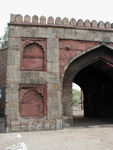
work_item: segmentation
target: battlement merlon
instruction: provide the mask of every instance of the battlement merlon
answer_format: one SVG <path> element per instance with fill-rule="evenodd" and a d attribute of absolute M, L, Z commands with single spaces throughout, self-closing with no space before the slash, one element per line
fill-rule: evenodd
<path fill-rule="evenodd" d="M 98 22 L 94 20 L 91 23 L 89 20 L 85 20 L 85 22 L 81 19 L 80 19 L 77 21 L 73 18 L 69 20 L 69 19 L 65 17 L 66 18 L 60 19 L 62 18 L 58 17 L 55 19 L 51 16 L 47 18 L 45 16 L 41 16 L 40 18 L 36 15 L 35 14 L 32 18 L 28 15 L 27 15 L 23 17 L 21 16 L 23 15 L 17 14 L 11 14 L 10 17 L 10 23 L 8 24 L 23 25 L 39 26 L 43 26 L 47 27 L 45 26 L 49 27 L 48 26 L 52 27 L 69 28 L 76 28 L 89 29 L 102 30 L 113 31 L 113 22 L 112 24 L 109 22 L 103 23 L 105 22 L 101 21 Z"/>

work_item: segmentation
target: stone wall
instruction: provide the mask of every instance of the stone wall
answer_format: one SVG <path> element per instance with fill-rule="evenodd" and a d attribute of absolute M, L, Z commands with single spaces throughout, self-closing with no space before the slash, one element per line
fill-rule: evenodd
<path fill-rule="evenodd" d="M 81 55 L 85 53 L 89 49 L 104 43 L 109 45 L 113 43 L 113 31 L 112 24 L 108 23 L 103 23 L 101 20 L 98 24 L 95 20 L 91 22 L 87 20 L 84 23 L 81 19 L 77 21 L 74 18 L 69 21 L 66 17 L 63 20 L 59 17 L 54 20 L 54 18 L 50 16 L 47 20 L 43 15 L 40 19 L 36 16 L 33 16 L 31 22 L 31 17 L 27 15 L 24 18 L 20 15 L 13 15 L 12 13 L 9 25 L 8 57 L 7 64 L 7 75 L 6 82 L 7 80 L 6 97 L 6 107 L 5 112 L 6 114 L 7 132 L 12 131 L 28 131 L 37 130 L 60 129 L 63 127 L 63 118 L 64 114 L 63 101 L 62 92 L 63 94 L 63 78 L 66 70 L 72 61 Z"/>

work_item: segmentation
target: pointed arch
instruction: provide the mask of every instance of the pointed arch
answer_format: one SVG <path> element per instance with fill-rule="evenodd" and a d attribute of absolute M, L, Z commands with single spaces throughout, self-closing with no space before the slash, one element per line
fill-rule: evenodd
<path fill-rule="evenodd" d="M 68 80 L 70 79 L 72 81 L 74 77 L 80 70 L 86 66 L 87 66 L 99 60 L 100 60 L 104 61 L 110 65 L 111 64 L 113 64 L 113 56 L 112 58 L 113 52 L 113 47 L 112 47 L 108 45 L 103 43 L 104 44 L 98 45 L 97 45 L 93 47 L 82 52 L 76 56 L 71 59 L 70 60 L 65 66 L 63 70 L 63 73 L 61 75 L 61 79 L 62 83 L 63 83 L 67 75 Z"/>
<path fill-rule="evenodd" d="M 71 59 L 65 67 L 62 74 L 61 78 L 62 86 L 62 93 L 63 111 L 63 115 L 66 116 L 67 116 L 72 119 L 72 82 L 74 81 L 78 81 L 76 77 L 79 77 L 79 71 L 82 74 L 80 79 L 79 79 L 80 81 L 82 77 L 88 74 L 88 71 L 87 74 L 83 74 L 86 72 L 81 70 L 83 70 L 86 68 L 87 68 L 91 69 L 91 67 L 94 67 L 94 64 L 97 68 L 99 64 L 100 66 L 101 67 L 94 71 L 96 72 L 96 71 L 100 70 L 99 78 L 101 79 L 101 77 L 104 70 L 105 75 L 103 76 L 105 77 L 109 76 L 113 80 L 111 72 L 113 73 L 113 48 L 108 45 L 104 44 L 100 44 L 102 45 L 98 45 L 90 49 L 88 49 L 77 56 Z M 97 85 L 96 85 L 94 81 L 92 82 L 92 78 L 90 81 L 93 85 L 90 84 L 91 87 L 92 85 L 92 89 L 87 89 L 89 93 L 89 90 L 92 90 L 91 92 L 94 92 L 93 89 L 95 89 Z M 87 81 L 84 82 L 83 84 L 84 84 L 88 81 L 89 82 L 88 79 L 91 76 L 87 76 Z M 103 84 L 101 82 L 99 86 L 103 86 Z M 110 84 L 110 80 L 108 78 L 109 82 Z M 107 87 L 107 83 L 105 83 L 105 84 Z M 100 95 L 101 97 L 103 96 L 101 95 Z M 83 80 L 81 81 L 83 82 Z M 90 68 L 89 67 L 90 65 Z M 97 83 L 98 85 L 98 82 Z M 101 90 L 102 92 L 102 89 Z"/>

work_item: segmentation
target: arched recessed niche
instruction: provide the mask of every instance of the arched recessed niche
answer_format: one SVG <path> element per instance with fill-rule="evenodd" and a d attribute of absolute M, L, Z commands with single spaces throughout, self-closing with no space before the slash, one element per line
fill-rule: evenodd
<path fill-rule="evenodd" d="M 21 57 L 21 69 L 24 70 L 45 70 L 46 66 L 46 45 L 45 43 L 47 42 L 43 41 L 44 42 L 40 41 L 31 41 L 27 43 L 28 42 L 24 41 L 22 46 Z"/>

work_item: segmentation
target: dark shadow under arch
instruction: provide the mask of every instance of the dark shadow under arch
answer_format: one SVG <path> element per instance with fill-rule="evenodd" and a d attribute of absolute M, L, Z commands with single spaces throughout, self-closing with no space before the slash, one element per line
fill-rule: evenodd
<path fill-rule="evenodd" d="M 84 94 L 84 100 L 85 98 L 84 107 L 84 114 L 85 116 L 94 117 L 113 117 L 113 52 L 112 48 L 109 47 L 105 45 L 100 45 L 100 46 L 86 53 L 85 53 L 76 59 L 72 61 L 72 62 L 67 68 L 64 74 L 63 83 L 63 115 L 67 117 L 72 119 L 72 90 L 71 86 L 73 81 L 74 82 L 78 84 L 78 85 L 82 87 Z"/>

